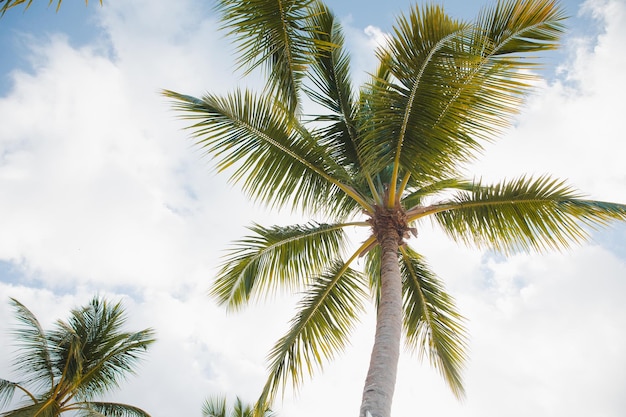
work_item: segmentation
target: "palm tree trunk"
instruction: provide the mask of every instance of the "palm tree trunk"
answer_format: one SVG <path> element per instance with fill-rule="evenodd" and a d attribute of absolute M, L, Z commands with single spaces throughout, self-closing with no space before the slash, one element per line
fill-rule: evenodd
<path fill-rule="evenodd" d="M 402 324 L 402 289 L 401 276 L 398 261 L 398 245 L 401 240 L 397 230 L 390 224 L 377 232 L 382 253 L 381 258 L 381 282 L 380 297 L 377 314 L 377 321 L 375 339 L 368 372 L 365 383 L 360 413 L 360 417 L 390 417 L 392 399 L 395 386 L 400 347 Z"/>

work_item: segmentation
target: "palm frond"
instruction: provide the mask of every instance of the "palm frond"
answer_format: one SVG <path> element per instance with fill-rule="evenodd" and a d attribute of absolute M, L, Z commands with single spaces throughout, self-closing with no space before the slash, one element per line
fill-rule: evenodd
<path fill-rule="evenodd" d="M 243 189 L 255 200 L 283 207 L 290 200 L 294 209 L 298 207 L 314 212 L 343 212 L 347 200 L 352 199 L 367 207 L 358 194 L 336 178 L 347 177 L 343 167 L 336 163 L 325 146 L 321 145 L 311 133 L 289 116 L 281 104 L 268 96 L 258 97 L 251 93 L 238 91 L 222 98 L 211 95 L 204 96 L 202 100 L 170 91 L 164 91 L 164 95 L 175 100 L 175 108 L 185 114 L 184 118 L 198 121 L 187 129 L 192 129 L 198 145 L 217 160 L 217 168 L 220 172 L 232 166 L 236 168 L 230 179 L 235 182 L 243 181 Z M 318 199 L 323 194 L 327 199 Z"/>
<path fill-rule="evenodd" d="M 564 30 L 563 22 L 566 17 L 557 0 L 535 0 L 527 1 L 499 0 L 495 5 L 481 10 L 477 20 L 477 28 L 495 45 L 492 53 L 496 56 L 525 54 L 553 50 L 558 47 L 560 36 Z M 536 65 L 532 60 L 525 59 L 523 65 Z M 476 36 L 482 36 L 478 32 Z"/>
<path fill-rule="evenodd" d="M 20 407 L 0 414 L 0 417 L 31 417 L 35 416 L 40 417 L 58 417 L 61 411 L 61 408 L 58 403 L 54 402 L 41 402 Z"/>
<path fill-rule="evenodd" d="M 472 181 L 457 179 L 444 179 L 433 183 L 421 184 L 417 184 L 410 187 L 408 192 L 402 199 L 403 206 L 410 210 L 414 207 L 424 205 L 424 199 L 437 195 L 441 193 L 456 190 L 463 190 L 470 191 L 475 189 L 476 185 L 471 182 Z"/>
<path fill-rule="evenodd" d="M 12 400 L 14 396 L 16 390 L 21 390 L 25 394 L 30 397 L 33 402 L 36 402 L 36 400 L 32 393 L 31 394 L 28 390 L 18 383 L 3 379 L 0 378 L 0 409 L 1 409 L 8 405 Z"/>
<path fill-rule="evenodd" d="M 298 93 L 315 45 L 311 32 L 315 30 L 308 22 L 313 12 L 311 8 L 315 1 L 309 0 L 248 0 L 244 2 L 233 0 L 219 0 L 217 8 L 223 15 L 222 19 L 229 34 L 235 37 L 238 48 L 240 66 L 247 67 L 248 71 L 263 65 L 268 73 L 268 80 L 271 93 L 277 93 L 291 113 L 296 110 L 299 101 Z"/>
<path fill-rule="evenodd" d="M 410 349 L 418 351 L 420 357 L 427 357 L 433 367 L 439 370 L 453 392 L 458 397 L 463 397 L 464 391 L 461 374 L 467 357 L 466 353 L 467 343 L 466 330 L 463 325 L 464 318 L 457 311 L 453 299 L 444 291 L 443 284 L 427 266 L 420 255 L 406 246 L 401 248 L 401 271 L 403 278 L 403 292 L 404 326 L 406 337 L 406 344 Z"/>
<path fill-rule="evenodd" d="M 360 273 L 347 267 L 347 265 L 337 261 L 328 272 L 316 278 L 300 303 L 298 313 L 292 321 L 289 331 L 276 344 L 268 356 L 270 374 L 258 404 L 264 406 L 271 403 L 279 390 L 279 386 L 289 380 L 297 388 L 301 383 L 305 373 L 311 375 L 316 368 L 321 368 L 324 362 L 333 358 L 337 352 L 342 350 L 347 342 L 347 338 L 357 319 L 357 315 L 363 310 L 363 301 L 366 295 L 362 285 L 362 278 Z"/>
<path fill-rule="evenodd" d="M 78 410 L 81 415 L 87 417 L 150 417 L 150 414 L 140 408 L 126 404 L 105 402 L 82 402 L 73 404 L 68 410 Z"/>
<path fill-rule="evenodd" d="M 556 47 L 562 30 L 563 13 L 554 1 L 510 1 L 498 3 L 495 8 L 486 10 L 474 24 L 456 22 L 449 19 L 440 8 L 433 6 L 415 10 L 407 17 L 400 18 L 388 47 L 380 53 L 381 62 L 390 69 L 392 78 L 375 90 L 371 98 L 375 111 L 372 120 L 372 140 L 366 142 L 366 155 L 382 162 L 383 168 L 393 164 L 395 174 L 390 177 L 391 187 L 397 187 L 398 177 L 408 175 L 415 176 L 420 182 L 453 176 L 459 165 L 475 158 L 485 140 L 490 140 L 510 123 L 511 116 L 519 111 L 524 96 L 530 89 L 533 75 L 523 70 L 536 64 L 536 60 L 519 56 L 528 52 L 548 50 Z"/>
<path fill-rule="evenodd" d="M 449 90 L 459 83 L 456 67 L 460 67 L 471 58 L 465 50 L 463 40 L 471 25 L 451 19 L 438 6 L 413 7 L 408 16 L 399 17 L 393 30 L 393 34 L 388 43 L 378 53 L 382 65 L 391 74 L 387 82 L 379 80 L 366 97 L 372 109 L 367 138 L 363 142 L 363 152 L 368 157 L 367 161 L 380 169 L 389 166 L 393 167 L 390 179 L 390 199 L 395 199 L 394 192 L 401 169 L 419 172 L 418 178 L 451 172 L 453 167 L 452 160 L 476 145 L 471 138 L 457 135 L 457 129 L 453 132 L 432 129 L 444 99 L 451 94 Z"/>
<path fill-rule="evenodd" d="M 280 285 L 294 292 L 304 287 L 308 282 L 304 277 L 318 274 L 340 255 L 345 243 L 344 225 L 340 224 L 335 225 L 311 223 L 284 227 L 276 226 L 267 229 L 257 224 L 249 228 L 254 233 L 238 241 L 228 255 L 217 276 L 210 293 L 215 299 L 231 308 L 238 308 L 248 301 L 254 294 L 258 296 L 272 292 Z"/>
<path fill-rule="evenodd" d="M 534 250 L 540 252 L 550 249 L 562 249 L 586 239 L 590 228 L 607 225 L 614 220 L 626 220 L 626 205 L 582 199 L 578 193 L 564 182 L 545 176 L 536 179 L 524 177 L 489 186 L 478 183 L 474 191 L 461 193 L 450 201 L 408 213 L 411 220 L 432 214 L 449 236 L 458 241 L 483 248 L 490 248 L 505 253 Z"/>
<path fill-rule="evenodd" d="M 202 409 L 202 417 L 227 417 L 226 406 L 226 398 L 222 396 L 212 396 L 214 397 L 207 398 L 203 404 Z"/>
<path fill-rule="evenodd" d="M 0 0 L 0 17 L 2 17 L 10 8 L 21 5 L 25 5 L 24 10 L 27 10 L 32 4 L 33 0 Z M 57 0 L 56 10 L 57 12 L 60 8 L 63 0 Z M 55 0 L 49 0 L 48 5 L 51 5 Z M 88 5 L 88 0 L 85 0 L 86 5 Z M 99 0 L 100 5 L 102 5 L 102 0 Z"/>
<path fill-rule="evenodd" d="M 17 318 L 21 325 L 15 329 L 12 333 L 17 339 L 19 350 L 15 358 L 14 365 L 17 371 L 27 375 L 26 384 L 33 384 L 39 388 L 50 389 L 53 385 L 55 377 L 60 376 L 59 369 L 55 368 L 51 359 L 50 347 L 47 340 L 47 336 L 37 319 L 31 311 L 17 300 L 11 297 L 11 303 L 15 310 Z"/>
<path fill-rule="evenodd" d="M 68 368 L 59 384 L 66 384 L 79 398 L 90 399 L 97 395 L 119 386 L 122 379 L 128 374 L 133 374 L 136 364 L 140 361 L 148 346 L 155 341 L 153 329 L 147 329 L 137 332 L 126 332 L 120 331 L 127 320 L 121 302 L 111 304 L 106 300 L 94 297 L 86 307 L 72 310 L 68 323 L 59 321 L 55 330 L 50 333 L 50 341 L 59 347 L 58 360 Z"/>

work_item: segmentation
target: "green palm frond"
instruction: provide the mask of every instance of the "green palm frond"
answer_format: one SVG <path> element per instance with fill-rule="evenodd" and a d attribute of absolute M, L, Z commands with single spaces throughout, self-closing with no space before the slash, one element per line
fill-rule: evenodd
<path fill-rule="evenodd" d="M 252 93 L 239 91 L 222 98 L 211 95 L 204 96 L 202 100 L 170 91 L 163 91 L 164 95 L 175 100 L 175 108 L 185 113 L 184 119 L 198 121 L 190 127 L 199 145 L 209 154 L 217 159 L 217 169 L 221 171 L 232 166 L 236 168 L 231 177 L 232 182 L 243 181 L 243 188 L 253 199 L 282 207 L 290 200 L 294 208 L 299 207 L 314 212 L 343 212 L 347 199 L 353 199 L 361 203 L 360 196 L 336 178 L 347 177 L 346 170 L 335 162 L 327 149 L 301 125 L 291 118 L 279 103 L 268 96 L 258 97 Z M 328 199 L 319 199 L 324 195 Z"/>
<path fill-rule="evenodd" d="M 443 284 L 427 266 L 420 255 L 408 247 L 402 247 L 401 252 L 401 271 L 403 279 L 404 329 L 406 333 L 406 343 L 408 347 L 419 352 L 419 357 L 427 357 L 432 365 L 439 370 L 453 392 L 458 397 L 462 397 L 464 393 L 461 373 L 467 357 L 466 353 L 467 343 L 466 330 L 463 325 L 464 318 L 457 311 L 453 299 L 444 290 Z"/>
<path fill-rule="evenodd" d="M 496 47 L 493 53 L 497 55 L 515 55 L 552 50 L 557 48 L 560 36 L 564 29 L 563 22 L 566 17 L 563 10 L 559 6 L 559 2 L 555 0 L 545 1 L 534 0 L 521 2 L 510 0 L 500 0 L 493 6 L 482 10 L 477 19 L 477 27 L 482 29 L 483 33 Z M 533 60 L 524 59 L 516 65 L 537 65 Z"/>
<path fill-rule="evenodd" d="M 316 47 L 311 33 L 315 30 L 308 22 L 313 12 L 312 5 L 316 2 L 311 0 L 248 0 L 244 2 L 235 0 L 218 0 L 218 9 L 223 15 L 222 19 L 229 34 L 234 36 L 238 46 L 240 66 L 249 68 L 248 71 L 263 65 L 268 73 L 268 84 L 272 93 L 276 92 L 292 114 L 296 109 L 299 102 L 298 93 L 304 76 L 311 59 L 311 51 Z"/>
<path fill-rule="evenodd" d="M 47 337 L 39 322 L 32 312 L 17 300 L 12 297 L 10 301 L 15 310 L 17 318 L 21 326 L 15 329 L 12 333 L 17 339 L 19 350 L 14 362 L 15 370 L 26 375 L 25 384 L 33 384 L 38 387 L 48 387 L 52 386 L 54 379 L 61 374 L 54 368 L 51 358 L 50 348 L 48 344 Z"/>
<path fill-rule="evenodd" d="M 122 379 L 128 374 L 133 374 L 136 364 L 140 361 L 148 346 L 155 341 L 153 329 L 147 329 L 137 332 L 126 332 L 120 331 L 127 320 L 121 302 L 111 305 L 106 301 L 94 297 L 86 307 L 72 310 L 68 323 L 59 321 L 55 330 L 50 333 L 50 341 L 59 347 L 58 361 L 69 367 L 65 379 L 81 398 L 89 399 L 118 386 Z"/>
<path fill-rule="evenodd" d="M 298 387 L 302 381 L 305 373 L 311 375 L 316 368 L 321 368 L 324 361 L 332 359 L 336 353 L 345 347 L 349 335 L 357 319 L 358 314 L 362 312 L 366 293 L 363 287 L 363 278 L 360 273 L 347 267 L 347 265 L 337 261 L 328 272 L 314 279 L 310 287 L 299 304 L 298 312 L 292 321 L 289 331 L 276 344 L 268 355 L 270 374 L 258 404 L 264 406 L 272 402 L 279 389 L 279 385 L 290 380 L 294 387 Z"/>
<path fill-rule="evenodd" d="M 340 144 L 343 148 L 340 153 L 341 159 L 347 159 L 349 164 L 357 160 L 355 145 L 356 139 L 356 111 L 352 86 L 350 79 L 350 63 L 349 56 L 344 46 L 344 37 L 340 26 L 332 12 L 320 4 L 320 9 L 312 18 L 312 23 L 317 29 L 313 35 L 322 42 L 334 45 L 331 50 L 320 50 L 315 54 L 315 58 L 311 65 L 309 76 L 312 86 L 305 90 L 313 100 L 332 113 L 321 117 L 317 120 L 327 120 L 336 122 L 335 131 L 343 136 L 345 143 Z"/>
<path fill-rule="evenodd" d="M 543 176 L 536 179 L 524 177 L 490 186 L 485 186 L 479 183 L 473 192 L 460 193 L 452 200 L 408 214 L 414 219 L 432 214 L 449 236 L 466 244 L 486 248 L 490 248 L 506 253 L 531 250 L 540 251 L 564 248 L 584 240 L 588 237 L 588 229 L 599 226 L 604 226 L 614 220 L 626 220 L 626 205 L 585 200 L 572 188 L 562 181 Z"/>
<path fill-rule="evenodd" d="M 256 224 L 249 229 L 254 233 L 238 241 L 228 255 L 212 287 L 210 294 L 217 299 L 220 304 L 224 304 L 231 308 L 238 308 L 248 301 L 253 294 L 258 296 L 272 292 L 281 285 L 295 292 L 309 282 L 304 277 L 321 273 L 332 261 L 340 256 L 345 244 L 345 235 L 343 229 L 346 225 L 340 224 L 335 225 L 311 223 L 308 224 L 283 227 L 277 226 L 265 228 Z"/>
<path fill-rule="evenodd" d="M 0 409 L 1 409 L 8 405 L 12 400 L 16 391 L 16 390 L 20 390 L 24 393 L 34 402 L 36 402 L 36 398 L 24 387 L 21 384 L 3 379 L 0 378 Z"/>
<path fill-rule="evenodd" d="M 24 10 L 28 9 L 31 5 L 34 0 L 0 0 L 0 18 L 5 14 L 7 10 L 13 7 L 21 5 L 25 5 Z M 60 8 L 63 0 L 57 0 L 56 10 L 57 12 Z M 55 1 L 53 0 L 49 0 L 48 3 L 49 6 Z M 88 5 L 88 0 L 85 0 L 86 5 Z M 99 0 L 100 5 L 102 5 L 102 0 Z"/>
<path fill-rule="evenodd" d="M 459 82 L 458 67 L 462 67 L 470 59 L 462 42 L 464 33 L 470 31 L 470 26 L 449 18 L 439 6 L 426 6 L 421 9 L 417 7 L 413 8 L 408 16 L 399 16 L 389 41 L 378 54 L 383 66 L 389 71 L 390 77 L 388 82 L 379 81 L 367 98 L 372 108 L 372 114 L 367 139 L 363 141 L 363 151 L 368 157 L 368 163 L 381 167 L 393 166 L 393 172 L 390 179 L 390 199 L 395 198 L 393 194 L 399 175 L 403 174 L 399 169 L 413 169 L 421 178 L 452 171 L 452 159 L 462 150 L 458 140 L 468 139 L 465 144 L 474 147 L 473 141 L 461 136 L 450 138 L 450 132 L 433 129 L 437 115 L 445 99 Z"/>
<path fill-rule="evenodd" d="M 368 156 L 381 160 L 384 166 L 393 165 L 397 174 L 392 176 L 392 185 L 397 187 L 396 178 L 409 174 L 421 178 L 441 179 L 453 175 L 459 164 L 473 159 L 482 148 L 481 141 L 490 139 L 510 123 L 511 116 L 519 111 L 523 96 L 529 91 L 532 74 L 521 70 L 533 65 L 536 61 L 519 55 L 530 50 L 539 51 L 555 48 L 562 30 L 563 14 L 554 2 L 531 1 L 499 3 L 495 8 L 486 10 L 474 26 L 449 20 L 441 9 L 434 6 L 414 10 L 409 16 L 400 18 L 389 46 L 380 55 L 383 65 L 387 66 L 393 76 L 387 84 L 375 90 L 371 100 L 376 111 L 372 120 L 372 140 L 366 143 Z M 506 12 L 510 10 L 514 11 L 513 17 Z"/>
<path fill-rule="evenodd" d="M 226 406 L 226 398 L 222 396 L 214 396 L 206 399 L 202 407 L 202 417 L 227 417 Z"/>
<path fill-rule="evenodd" d="M 125 404 L 105 402 L 83 402 L 74 404 L 71 408 L 71 410 L 78 410 L 81 416 L 90 417 L 150 417 L 150 415 L 145 411 L 137 407 Z"/>
<path fill-rule="evenodd" d="M 444 291 L 442 283 L 428 267 L 420 255 L 410 248 L 406 246 L 401 248 L 400 267 L 403 283 L 403 308 L 405 343 L 410 350 L 418 352 L 420 358 L 427 357 L 429 361 L 441 374 L 457 397 L 462 397 L 464 393 L 461 374 L 466 358 L 466 331 L 463 325 L 464 318 L 457 312 L 453 299 Z M 376 297 L 377 305 L 379 300 L 381 262 L 379 246 L 367 253 L 365 270 L 370 279 L 370 285 Z"/>
<path fill-rule="evenodd" d="M 10 411 L 5 412 L 0 414 L 0 417 L 58 417 L 61 411 L 61 408 L 58 403 L 54 402 L 45 403 L 41 402 L 42 403 L 32 404 L 26 405 Z"/>
<path fill-rule="evenodd" d="M 471 182 L 472 181 L 457 179 L 445 179 L 431 183 L 409 187 L 409 192 L 402 199 L 403 206 L 409 210 L 414 207 L 423 205 L 425 199 L 441 193 L 448 192 L 455 190 L 463 190 L 470 191 L 475 189 L 476 185 Z"/>

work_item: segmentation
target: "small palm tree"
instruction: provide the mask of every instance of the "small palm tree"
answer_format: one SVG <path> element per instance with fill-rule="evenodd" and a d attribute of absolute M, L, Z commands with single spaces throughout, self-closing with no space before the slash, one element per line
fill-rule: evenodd
<path fill-rule="evenodd" d="M 45 332 L 32 312 L 15 299 L 10 299 L 21 325 L 14 332 L 18 342 L 19 352 L 14 362 L 15 369 L 25 376 L 19 383 L 0 379 L 0 408 L 8 405 L 12 400 L 16 391 L 22 392 L 24 398 L 15 409 L 1 413 L 1 417 L 55 417 L 67 412 L 77 412 L 83 416 L 140 417 L 149 417 L 148 413 L 134 406 L 116 403 L 94 401 L 95 397 L 118 387 L 125 374 L 134 372 L 133 368 L 149 345 L 155 341 L 153 329 L 146 329 L 136 332 L 123 332 L 122 327 L 126 319 L 121 303 L 112 304 L 105 300 L 95 297 L 86 306 L 72 311 L 68 321 L 57 321 L 54 330 Z"/>
<path fill-rule="evenodd" d="M 290 328 L 269 353 L 269 374 L 258 405 L 271 402 L 287 381 L 296 385 L 344 348 L 368 298 L 373 299 L 377 312 L 375 339 L 363 393 L 360 416 L 389 417 L 402 337 L 409 348 L 428 358 L 441 373 L 457 397 L 464 395 L 461 374 L 465 357 L 466 339 L 463 319 L 441 281 L 418 252 L 408 245 L 422 223 L 430 219 L 455 241 L 508 254 L 516 251 L 564 248 L 585 238 L 589 227 L 626 219 L 626 205 L 587 200 L 563 181 L 546 176 L 526 176 L 493 184 L 465 179 L 467 163 L 477 158 L 486 141 L 493 140 L 510 122 L 532 84 L 531 69 L 538 63 L 530 55 L 557 48 L 565 14 L 556 0 L 502 0 L 483 10 L 472 23 L 453 19 L 437 6 L 415 7 L 399 17 L 386 44 L 378 48 L 379 67 L 357 93 L 350 82 L 350 62 L 339 22 L 320 0 L 218 0 L 225 24 L 238 41 L 241 65 L 248 68 L 265 67 L 269 84 L 262 94 L 239 90 L 225 96 L 207 94 L 200 99 L 171 91 L 164 92 L 188 120 L 199 145 L 217 160 L 218 170 L 233 169 L 232 177 L 252 198 L 272 206 L 288 206 L 317 217 L 315 221 L 293 226 L 250 226 L 250 235 L 234 243 L 210 292 L 222 304 L 235 311 L 250 301 L 275 294 L 278 287 L 304 294 Z M 370 230 L 366 240 L 350 249 L 344 230 L 357 226 Z M 303 94 L 316 104 L 314 115 L 305 116 Z M 353 267 L 358 258 L 365 258 L 363 269 Z"/>
<path fill-rule="evenodd" d="M 226 398 L 222 396 L 215 396 L 207 399 L 203 405 L 202 412 L 203 417 L 255 417 L 255 410 L 252 404 L 244 404 L 240 398 L 236 397 L 234 405 L 230 412 L 227 409 L 226 402 Z M 267 407 L 259 417 L 272 417 L 276 415 Z"/>

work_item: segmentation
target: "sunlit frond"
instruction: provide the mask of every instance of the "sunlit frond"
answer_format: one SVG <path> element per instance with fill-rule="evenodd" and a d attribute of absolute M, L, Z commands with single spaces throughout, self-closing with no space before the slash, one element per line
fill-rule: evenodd
<path fill-rule="evenodd" d="M 348 336 L 357 320 L 357 315 L 363 311 L 363 301 L 366 295 L 361 274 L 337 261 L 328 272 L 314 279 L 300 303 L 296 317 L 292 320 L 290 329 L 276 344 L 268 355 L 270 375 L 264 388 L 259 404 L 270 404 L 278 392 L 280 385 L 290 380 L 294 387 L 298 387 L 306 375 L 311 375 L 316 368 L 321 368 L 325 361 L 333 359 L 337 352 L 342 351 L 348 341 Z"/>
<path fill-rule="evenodd" d="M 277 226 L 265 228 L 256 224 L 249 229 L 254 233 L 238 241 L 230 251 L 211 289 L 211 295 L 230 308 L 238 308 L 248 301 L 253 294 L 260 296 L 272 292 L 279 286 L 295 291 L 304 287 L 308 282 L 307 277 L 319 274 L 335 259 L 339 258 L 345 244 L 345 235 L 343 229 L 346 225 L 340 224 L 335 225 L 310 223 L 308 224 L 283 227 Z"/>
<path fill-rule="evenodd" d="M 299 100 L 298 93 L 315 45 L 311 32 L 315 29 L 307 22 L 313 12 L 311 8 L 315 1 L 309 0 L 248 0 L 244 2 L 233 0 L 218 0 L 218 9 L 223 15 L 222 19 L 229 34 L 235 37 L 239 53 L 239 64 L 249 70 L 263 65 L 267 71 L 267 78 L 271 92 L 276 92 L 291 113 L 297 108 Z"/>
<path fill-rule="evenodd" d="M 464 393 L 461 373 L 467 358 L 466 352 L 467 342 L 466 330 L 463 325 L 464 318 L 459 314 L 452 298 L 445 292 L 443 284 L 427 266 L 420 255 L 408 247 L 402 247 L 401 252 L 401 271 L 403 278 L 403 292 L 404 326 L 406 337 L 406 344 L 410 349 L 418 351 L 420 357 L 427 357 L 432 365 L 441 373 L 453 392 L 458 397 L 462 397 Z"/>
<path fill-rule="evenodd" d="M 344 168 L 337 164 L 326 148 L 311 133 L 289 116 L 279 102 L 268 96 L 259 97 L 249 92 L 236 92 L 224 98 L 206 94 L 202 100 L 165 90 L 164 95 L 175 100 L 175 107 L 185 114 L 184 119 L 198 121 L 190 127 L 200 147 L 217 160 L 217 167 L 220 171 L 231 167 L 235 168 L 230 180 L 243 182 L 243 188 L 253 199 L 283 207 L 290 201 L 294 208 L 298 207 L 313 212 L 343 212 L 347 199 L 352 199 L 366 205 L 354 191 L 336 178 L 346 176 Z"/>
<path fill-rule="evenodd" d="M 606 225 L 614 220 L 626 220 L 626 205 L 594 201 L 582 199 L 580 195 L 563 181 L 544 176 L 536 179 L 525 177 L 489 186 L 478 183 L 474 192 L 459 193 L 453 200 L 430 207 L 416 217 L 434 214 L 436 220 L 451 237 L 464 243 L 484 248 L 490 248 L 506 253 L 518 251 L 560 249 L 582 241 L 587 238 L 589 228 Z"/>

